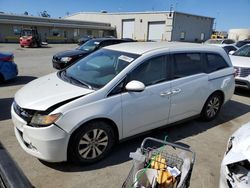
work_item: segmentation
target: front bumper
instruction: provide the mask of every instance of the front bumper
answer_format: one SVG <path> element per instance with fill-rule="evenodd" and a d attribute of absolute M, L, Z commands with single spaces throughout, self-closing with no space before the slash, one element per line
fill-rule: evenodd
<path fill-rule="evenodd" d="M 15 134 L 18 141 L 21 146 L 27 153 L 45 161 L 52 162 L 61 162 L 67 160 L 67 148 L 70 135 L 66 132 L 53 124 L 51 126 L 42 128 L 36 128 L 28 126 L 26 122 L 20 117 L 16 114 L 12 106 L 11 110 L 12 120 L 14 124 Z"/>

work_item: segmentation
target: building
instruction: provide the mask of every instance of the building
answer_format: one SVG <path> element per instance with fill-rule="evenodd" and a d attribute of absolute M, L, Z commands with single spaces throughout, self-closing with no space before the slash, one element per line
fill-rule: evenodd
<path fill-rule="evenodd" d="M 204 41 L 210 38 L 212 31 L 213 26 L 214 18 L 178 12 L 167 11 L 141 12 L 132 12 L 112 13 L 108 13 L 104 11 L 100 13 L 92 12 L 94 13 L 87 12 L 83 12 L 77 13 L 64 17 L 64 19 L 69 20 L 84 20 L 111 23 L 111 26 L 116 28 L 117 36 L 119 38 L 130 38 L 142 41 L 151 40 L 182 41 L 197 42 Z"/>
<path fill-rule="evenodd" d="M 241 40 L 250 39 L 250 29 L 230 29 L 228 33 L 228 38 L 231 39 L 235 40 L 236 41 Z"/>
<path fill-rule="evenodd" d="M 30 16 L 22 15 L 12 15 L 0 13 L 0 42 L 18 42 L 21 32 L 22 28 L 30 28 L 36 26 L 39 34 L 41 35 L 42 41 L 46 41 L 50 43 L 69 42 L 76 42 L 81 36 L 92 35 L 90 36 L 100 37 L 114 35 L 115 28 L 111 27 L 109 23 L 73 20 L 47 18 Z"/>

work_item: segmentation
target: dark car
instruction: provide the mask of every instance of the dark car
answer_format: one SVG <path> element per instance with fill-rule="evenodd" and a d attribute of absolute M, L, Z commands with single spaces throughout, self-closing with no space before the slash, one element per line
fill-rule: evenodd
<path fill-rule="evenodd" d="M 0 144 L 0 188 L 31 188 L 33 187 L 29 180 L 27 178 L 22 171 L 14 161 L 5 149 L 1 144 L 1 141 Z"/>
<path fill-rule="evenodd" d="M 96 39 L 91 39 L 81 46 L 80 46 L 74 50 L 71 50 L 60 52 L 54 55 L 52 60 L 53 66 L 55 69 L 59 69 L 60 70 L 69 66 L 78 60 L 103 47 L 116 44 L 127 42 L 132 42 L 132 40 L 121 39 L 109 38 L 100 38 Z"/>
<path fill-rule="evenodd" d="M 94 38 L 91 36 L 83 36 L 85 37 L 81 37 L 78 41 L 78 45 L 80 46 L 87 42 L 88 41 Z"/>
<path fill-rule="evenodd" d="M 245 45 L 246 44 L 250 44 L 250 40 L 245 40 L 241 41 L 238 41 L 235 45 L 239 48 Z"/>
<path fill-rule="evenodd" d="M 0 83 L 14 78 L 17 76 L 18 72 L 17 66 L 14 62 L 14 57 L 13 53 L 6 52 L 4 53 L 0 52 Z"/>

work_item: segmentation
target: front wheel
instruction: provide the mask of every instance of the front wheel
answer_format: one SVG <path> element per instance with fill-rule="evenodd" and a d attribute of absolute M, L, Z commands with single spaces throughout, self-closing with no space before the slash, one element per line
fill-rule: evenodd
<path fill-rule="evenodd" d="M 90 122 L 86 124 L 81 128 L 74 134 L 73 134 L 68 147 L 68 157 L 70 161 L 77 163 L 92 163 L 100 160 L 107 155 L 113 146 L 114 146 L 115 140 L 114 132 L 112 128 L 108 123 L 101 121 L 96 121 L 94 122 Z"/>
<path fill-rule="evenodd" d="M 210 121 L 214 119 L 215 119 L 219 112 L 221 108 L 222 104 L 223 103 L 221 94 L 217 93 L 215 93 L 210 96 L 209 97 L 206 102 L 201 113 L 201 119 L 205 121 Z"/>

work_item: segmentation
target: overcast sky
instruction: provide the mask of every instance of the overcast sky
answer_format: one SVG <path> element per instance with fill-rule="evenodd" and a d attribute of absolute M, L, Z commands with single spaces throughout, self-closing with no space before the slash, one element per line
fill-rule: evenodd
<path fill-rule="evenodd" d="M 22 14 L 26 11 L 31 15 L 37 16 L 41 12 L 45 10 L 54 18 L 62 17 L 69 13 L 70 14 L 78 12 L 99 12 L 103 10 L 110 12 L 122 12 L 145 11 L 161 11 L 170 10 L 170 6 L 172 5 L 174 10 L 187 13 L 208 16 L 216 18 L 216 30 L 223 30 L 227 31 L 232 28 L 250 28 L 250 0 L 180 0 L 93 0 L 89 1 L 79 0 L 62 0 L 58 1 L 48 0 L 0 0 L 0 11 L 7 13 Z"/>

